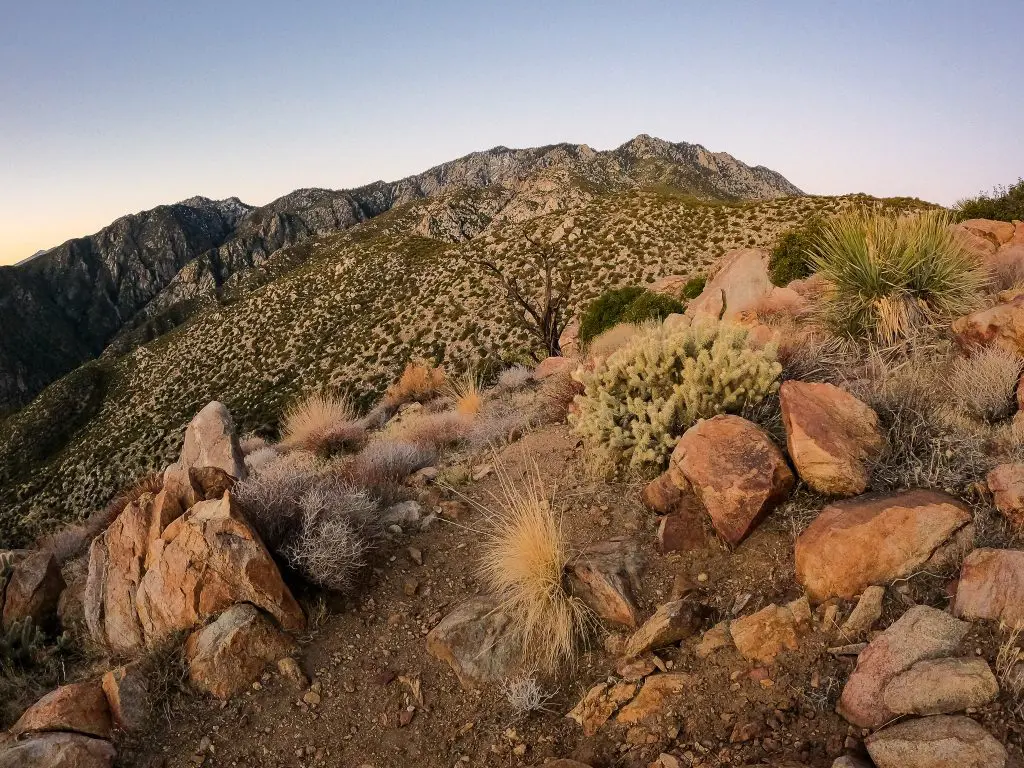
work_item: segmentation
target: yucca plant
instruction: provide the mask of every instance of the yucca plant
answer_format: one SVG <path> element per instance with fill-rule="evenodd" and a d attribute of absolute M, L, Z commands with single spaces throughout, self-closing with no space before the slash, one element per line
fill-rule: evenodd
<path fill-rule="evenodd" d="M 812 266 L 831 284 L 823 305 L 824 319 L 837 333 L 890 345 L 907 338 L 923 327 L 947 322 L 975 308 L 988 277 L 976 257 L 969 252 L 952 228 L 950 215 L 943 211 L 931 211 L 911 216 L 893 217 L 876 212 L 859 211 L 832 219 L 824 225 L 811 255 Z"/>

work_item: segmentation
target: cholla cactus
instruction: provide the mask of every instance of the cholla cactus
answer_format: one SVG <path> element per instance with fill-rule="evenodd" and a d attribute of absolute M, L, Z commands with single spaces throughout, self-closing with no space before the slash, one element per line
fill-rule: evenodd
<path fill-rule="evenodd" d="M 6 582 L 6 581 L 13 571 L 14 561 L 14 556 L 12 552 L 0 552 L 0 590 Z"/>
<path fill-rule="evenodd" d="M 0 664 L 24 664 L 37 661 L 45 652 L 45 635 L 33 622 L 29 616 L 22 619 L 12 621 L 6 631 L 0 633 Z"/>
<path fill-rule="evenodd" d="M 682 432 L 697 420 L 721 413 L 741 411 L 745 406 L 756 404 L 777 388 L 781 370 L 773 343 L 756 350 L 747 345 L 747 329 L 734 325 L 713 323 L 689 327 L 653 327 L 599 363 L 593 371 L 579 375 L 586 391 L 575 400 L 579 411 L 570 418 L 600 471 L 612 471 L 626 465 L 635 470 L 664 465 Z"/>

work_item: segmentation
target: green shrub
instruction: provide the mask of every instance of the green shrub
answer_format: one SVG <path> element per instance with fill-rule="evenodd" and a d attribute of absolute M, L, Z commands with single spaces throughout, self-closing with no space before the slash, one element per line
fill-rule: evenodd
<path fill-rule="evenodd" d="M 698 419 L 728 412 L 735 413 L 757 403 L 776 388 L 781 371 L 773 344 L 757 351 L 747 345 L 747 329 L 726 324 L 709 324 L 669 329 L 659 326 L 647 329 L 581 377 L 585 392 L 577 398 L 578 411 L 570 420 L 583 439 L 594 469 L 605 474 L 626 466 L 638 470 L 664 466 L 681 433 Z"/>
<path fill-rule="evenodd" d="M 1015 184 L 1009 187 L 996 187 L 991 194 L 980 193 L 977 197 L 961 200 L 955 204 L 956 218 L 961 221 L 980 218 L 1007 221 L 1024 220 L 1024 177 Z"/>
<path fill-rule="evenodd" d="M 769 264 L 769 274 L 773 285 L 784 286 L 797 279 L 803 279 L 811 274 L 811 254 L 815 244 L 821 234 L 824 223 L 819 217 L 813 217 L 805 223 L 789 229 L 780 238 L 770 255 Z"/>
<path fill-rule="evenodd" d="M 581 319 L 579 335 L 580 341 L 585 344 L 604 331 L 620 322 L 620 318 L 632 302 L 644 293 L 644 289 L 638 286 L 627 286 L 604 292 L 588 306 Z"/>
<path fill-rule="evenodd" d="M 682 291 L 682 299 L 691 300 L 697 298 L 703 291 L 706 285 L 707 277 L 703 275 L 699 275 L 687 281 Z"/>
<path fill-rule="evenodd" d="M 684 304 L 668 295 L 645 291 L 628 306 L 621 317 L 620 322 L 640 324 L 648 320 L 663 320 L 671 314 L 681 313 L 686 309 Z"/>
<path fill-rule="evenodd" d="M 855 212 L 832 220 L 825 225 L 814 247 L 811 266 L 830 283 L 831 290 L 823 298 L 823 317 L 837 334 L 888 344 L 911 337 L 921 327 L 948 323 L 977 306 L 987 275 L 974 256 L 967 250 L 951 227 L 948 212 L 937 210 L 897 218 L 873 212 Z"/>

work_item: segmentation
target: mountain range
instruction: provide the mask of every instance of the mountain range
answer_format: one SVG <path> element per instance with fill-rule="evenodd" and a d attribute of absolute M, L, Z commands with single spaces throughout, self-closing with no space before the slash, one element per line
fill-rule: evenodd
<path fill-rule="evenodd" d="M 762 200 L 802 193 L 775 170 L 745 164 L 724 153 L 712 153 L 700 145 L 670 142 L 642 135 L 611 151 L 596 151 L 585 145 L 561 144 L 529 149 L 496 148 L 474 153 L 395 182 L 377 182 L 351 190 L 300 189 L 259 208 L 232 198 L 220 201 L 197 197 L 121 218 L 91 236 L 76 238 L 11 267 L 0 267 L 0 391 L 0 414 L 17 409 L 57 378 L 112 346 L 120 354 L 177 326 L 200 307 L 223 296 L 246 273 L 282 249 L 331 233 L 345 230 L 414 201 L 460 192 L 463 198 L 427 213 L 420 234 L 453 242 L 470 239 L 495 222 L 522 220 L 602 194 L 633 188 L 668 188 L 710 200 Z"/>

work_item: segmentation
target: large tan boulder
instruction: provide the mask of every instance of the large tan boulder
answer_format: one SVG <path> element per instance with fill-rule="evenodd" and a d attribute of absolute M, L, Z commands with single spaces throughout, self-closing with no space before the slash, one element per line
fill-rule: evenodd
<path fill-rule="evenodd" d="M 200 502 L 166 528 L 160 537 L 151 543 L 146 555 L 146 571 L 139 583 L 136 600 L 139 621 L 147 644 L 153 645 L 175 632 L 192 628 L 206 618 L 216 615 L 236 603 L 247 602 L 267 612 L 287 631 L 301 630 L 305 624 L 302 612 L 283 580 L 275 563 L 258 536 L 243 518 L 231 495 L 228 491 L 221 500 Z"/>
<path fill-rule="evenodd" d="M 987 486 L 992 494 L 995 505 L 999 512 L 1017 526 L 1024 525 L 1024 464 L 1018 463 L 1000 464 L 989 472 L 986 479 Z"/>
<path fill-rule="evenodd" d="M 858 727 L 876 729 L 892 719 L 897 714 L 886 706 L 883 693 L 892 680 L 922 660 L 939 658 L 954 654 L 969 629 L 969 624 L 958 620 L 943 611 L 921 605 L 913 607 L 870 643 L 858 656 L 857 663 L 844 688 L 837 709 L 838 713 Z"/>
<path fill-rule="evenodd" d="M 1024 295 L 988 308 L 977 311 L 956 320 L 952 327 L 959 343 L 966 347 L 977 345 L 987 346 L 993 345 L 1015 354 L 1024 355 Z"/>
<path fill-rule="evenodd" d="M 734 318 L 746 311 L 754 309 L 760 301 L 769 295 L 774 287 L 770 280 L 768 272 L 768 253 L 762 249 L 747 248 L 729 251 L 722 257 L 720 269 L 711 280 L 707 282 L 703 291 L 697 298 L 689 302 L 684 313 L 685 317 L 695 319 L 705 319 Z"/>
<path fill-rule="evenodd" d="M 871 494 L 834 503 L 826 507 L 797 539 L 795 549 L 796 578 L 806 589 L 811 599 L 821 601 L 834 597 L 853 598 L 870 585 L 884 585 L 923 569 L 941 568 L 955 563 L 973 545 L 974 531 L 970 511 L 959 501 L 950 495 L 933 490 L 915 489 L 891 494 Z"/>
<path fill-rule="evenodd" d="M 823 494 L 839 496 L 849 496 L 863 493 L 869 484 L 869 463 L 879 455 L 885 444 L 877 414 L 867 405 L 846 391 L 831 384 L 788 380 L 780 387 L 780 401 L 789 454 L 800 476 L 809 487 Z"/>
<path fill-rule="evenodd" d="M 507 678 L 521 658 L 521 649 L 509 631 L 510 622 L 508 616 L 500 611 L 495 603 L 488 598 L 478 597 L 466 601 L 459 605 L 429 632 L 426 639 L 427 652 L 450 666 L 464 689 L 475 689 L 483 685 Z"/>
<path fill-rule="evenodd" d="M 271 620 L 251 605 L 243 603 L 228 608 L 212 623 L 190 635 L 185 645 L 185 657 L 190 680 L 195 687 L 222 700 L 228 699 L 246 690 L 259 678 L 265 667 L 293 653 L 296 648 L 295 642 L 277 628 Z"/>
<path fill-rule="evenodd" d="M 41 734 L 23 741 L 17 741 L 5 747 L 0 746 L 0 768 L 112 768 L 117 752 L 109 741 L 73 733 L 56 732 Z"/>
<path fill-rule="evenodd" d="M 166 470 L 165 475 L 178 475 L 184 482 L 188 482 L 189 472 L 192 468 L 214 467 L 239 480 L 247 477 L 247 470 L 232 418 L 226 406 L 217 401 L 211 401 L 193 418 L 186 429 L 182 450 L 178 461 Z"/>
<path fill-rule="evenodd" d="M 927 659 L 918 662 L 892 679 L 883 690 L 883 701 L 887 709 L 898 714 L 929 715 L 954 713 L 986 705 L 998 697 L 999 685 L 988 663 L 980 657 Z"/>
<path fill-rule="evenodd" d="M 961 222 L 959 226 L 964 231 L 988 241 L 998 247 L 1010 241 L 1014 235 L 1015 228 L 1012 223 L 1003 221 L 982 219 L 972 219 Z"/>
<path fill-rule="evenodd" d="M 678 487 L 691 490 L 707 511 L 717 532 L 729 544 L 734 546 L 740 543 L 772 509 L 787 498 L 794 484 L 794 478 L 780 450 L 760 427 L 738 416 L 720 415 L 699 422 L 684 433 L 671 456 L 669 471 L 672 480 Z"/>
<path fill-rule="evenodd" d="M 1024 551 L 982 548 L 970 552 L 963 562 L 952 611 L 956 616 L 969 619 L 986 619 L 1004 623 L 1011 626 L 1024 626 Z"/>
<path fill-rule="evenodd" d="M 152 715 L 153 703 L 148 679 L 143 670 L 136 664 L 127 664 L 107 671 L 102 678 L 101 684 L 110 709 L 111 719 L 115 727 L 123 731 L 134 732 L 142 731 L 148 724 Z"/>
<path fill-rule="evenodd" d="M 111 720 L 107 700 L 99 681 L 62 685 L 40 699 L 22 714 L 10 731 L 17 735 L 37 732 L 66 731 L 102 738 L 111 738 Z"/>
<path fill-rule="evenodd" d="M 929 717 L 901 722 L 869 736 L 864 742 L 876 768 L 1005 768 L 1008 758 L 1006 749 L 978 723 L 965 716 L 936 715 Z"/>
<path fill-rule="evenodd" d="M 66 585 L 54 556 L 49 552 L 40 551 L 29 554 L 16 560 L 3 593 L 2 627 L 7 628 L 15 621 L 29 618 L 39 627 L 53 627 L 56 623 L 58 603 Z"/>

